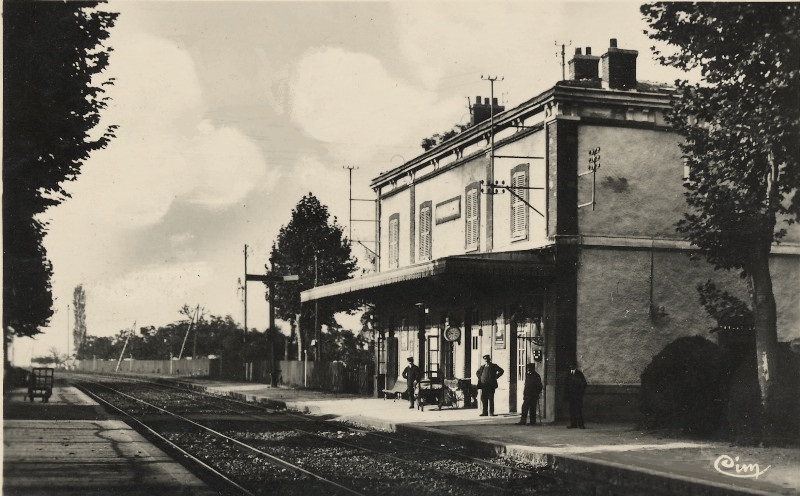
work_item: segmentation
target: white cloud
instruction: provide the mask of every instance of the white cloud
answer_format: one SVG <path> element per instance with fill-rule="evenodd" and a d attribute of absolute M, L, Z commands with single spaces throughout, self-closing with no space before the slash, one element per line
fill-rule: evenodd
<path fill-rule="evenodd" d="M 439 98 L 434 92 L 412 86 L 389 74 L 384 66 L 374 57 L 337 48 L 318 48 L 311 50 L 296 64 L 291 83 L 291 117 L 311 136 L 330 145 L 333 151 L 355 161 L 392 147 L 415 142 L 432 129 L 450 126 L 464 104 L 461 97 Z"/>
<path fill-rule="evenodd" d="M 242 199 L 254 186 L 264 183 L 266 168 L 262 153 L 259 147 L 238 130 L 230 127 L 213 128 L 208 122 L 202 122 L 203 133 L 194 137 L 188 142 L 184 155 L 190 159 L 191 166 L 184 181 L 193 185 L 186 198 L 193 204 L 209 207 L 219 207 L 234 203 Z"/>
<path fill-rule="evenodd" d="M 117 81 L 108 91 L 113 100 L 104 116 L 104 122 L 120 125 L 117 136 L 106 149 L 95 153 L 85 165 L 78 181 L 70 188 L 74 198 L 65 207 L 71 211 L 70 217 L 90 219 L 97 224 L 131 228 L 147 226 L 159 221 L 175 201 L 182 199 L 203 207 L 216 208 L 237 202 L 264 180 L 267 168 L 259 147 L 233 127 L 217 127 L 202 118 L 205 106 L 199 79 L 190 55 L 172 42 L 149 35 L 129 32 L 122 23 L 115 30 L 116 48 L 112 55 L 109 71 Z"/>
<path fill-rule="evenodd" d="M 219 253 L 193 252 L 194 262 L 141 268 L 129 266 L 130 245 L 135 238 L 158 232 L 157 226 L 177 200 L 205 209 L 217 209 L 238 204 L 253 190 L 270 188 L 278 171 L 268 169 L 259 146 L 233 126 L 219 126 L 203 118 L 206 106 L 201 84 L 191 55 L 174 42 L 135 31 L 122 16 L 113 32 L 113 48 L 108 74 L 117 80 L 107 93 L 114 99 L 103 114 L 103 122 L 121 126 L 107 148 L 94 153 L 86 163 L 76 181 L 66 185 L 73 198 L 46 213 L 51 222 L 45 244 L 54 269 L 53 288 L 57 311 L 70 303 L 74 286 L 83 282 L 92 297 L 89 319 L 95 319 L 92 334 L 103 335 L 114 332 L 138 319 L 149 325 L 175 321 L 177 306 L 186 302 L 212 300 L 230 278 L 233 301 L 235 297 L 235 275 L 215 273 Z M 179 234 L 161 244 L 161 260 L 184 260 L 188 249 L 203 249 Z M 52 325 L 59 327 L 66 317 L 56 315 Z M 49 329 L 48 334 L 63 332 L 63 329 Z"/>
<path fill-rule="evenodd" d="M 197 262 L 192 263 L 158 266 L 138 267 L 120 277 L 86 284 L 87 298 L 87 308 L 94 311 L 87 312 L 87 327 L 93 335 L 105 336 L 114 334 L 137 321 L 139 325 L 148 325 L 158 322 L 172 322 L 180 319 L 179 311 L 181 303 L 173 308 L 165 307 L 164 302 L 180 302 L 191 304 L 214 276 L 214 269 L 207 263 Z M 106 311 L 96 311 L 96 309 L 109 309 Z"/>

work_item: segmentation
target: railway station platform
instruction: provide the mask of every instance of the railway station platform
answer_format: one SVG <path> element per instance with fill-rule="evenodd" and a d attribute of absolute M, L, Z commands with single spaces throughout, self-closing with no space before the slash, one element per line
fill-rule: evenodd
<path fill-rule="evenodd" d="M 319 416 L 328 419 L 397 432 L 408 431 L 424 432 L 431 443 L 441 438 L 457 438 L 460 443 L 529 461 L 540 466 L 549 466 L 567 476 L 586 481 L 605 481 L 593 494 L 621 494 L 613 487 L 638 488 L 623 494 L 728 495 L 800 495 L 800 449 L 743 447 L 723 443 L 661 437 L 638 430 L 630 424 L 587 424 L 586 430 L 566 429 L 564 424 L 518 426 L 519 415 L 513 414 L 479 418 L 477 409 L 409 409 L 407 400 L 378 399 L 297 389 L 272 388 L 267 385 L 184 378 L 177 381 L 195 389 Z M 11 390 L 4 395 L 3 449 L 4 453 L 3 495 L 47 496 L 120 494 L 125 495 L 208 495 L 217 493 L 121 421 L 108 417 L 93 401 L 75 388 L 57 384 L 48 403 L 25 401 L 26 389 Z"/>
<path fill-rule="evenodd" d="M 215 491 L 120 420 L 109 418 L 95 402 L 74 387 L 56 383 L 48 403 L 36 398 L 34 402 L 26 401 L 27 387 L 3 392 L 3 466 L 2 495 L 9 496 L 96 496 L 113 494 L 129 496 L 174 495 L 217 495 Z"/>
<path fill-rule="evenodd" d="M 394 431 L 412 430 L 425 431 L 433 441 L 437 436 L 456 437 L 462 442 L 526 460 L 541 466 L 549 466 L 570 476 L 591 481 L 607 481 L 606 490 L 598 489 L 597 494 L 613 493 L 614 485 L 641 488 L 636 494 L 718 495 L 756 494 L 761 495 L 785 495 L 800 494 L 800 448 L 766 448 L 735 446 L 728 443 L 667 438 L 644 432 L 629 424 L 587 424 L 587 429 L 566 429 L 566 424 L 518 425 L 519 414 L 478 417 L 479 409 L 457 409 L 426 407 L 424 411 L 409 408 L 406 400 L 379 399 L 287 388 L 272 388 L 267 385 L 184 378 L 180 381 L 194 388 L 287 409 L 322 416 L 328 419 Z"/>

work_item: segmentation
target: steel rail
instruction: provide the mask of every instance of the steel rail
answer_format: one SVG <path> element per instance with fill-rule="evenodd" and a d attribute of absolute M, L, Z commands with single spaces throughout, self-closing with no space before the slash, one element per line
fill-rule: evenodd
<path fill-rule="evenodd" d="M 258 449 L 209 427 L 178 414 L 172 412 L 153 404 L 123 392 L 101 383 L 86 381 L 110 390 L 117 394 L 143 404 L 149 407 L 176 418 L 233 443 L 239 447 L 257 454 L 266 458 L 274 464 L 303 474 L 313 478 L 323 483 L 341 490 L 347 493 L 359 496 L 366 496 L 364 494 L 342 485 L 285 460 Z M 242 413 L 234 412 L 240 415 Z M 153 430 L 148 427 L 148 430 Z M 136 419 L 140 424 L 142 423 Z"/>
<path fill-rule="evenodd" d="M 377 455 L 420 468 L 427 471 L 468 482 L 485 488 L 504 492 L 504 488 L 483 481 L 461 477 L 455 474 L 433 468 L 416 461 L 400 458 L 390 453 L 359 446 L 337 439 L 330 438 L 319 434 L 296 427 L 288 426 L 272 419 L 253 414 L 228 409 L 218 405 L 214 405 L 229 413 L 251 417 L 270 424 L 279 425 L 303 434 L 323 439 L 328 442 Z M 531 470 L 508 466 L 470 456 L 460 453 L 423 445 L 401 439 L 396 439 L 374 432 L 347 426 L 348 430 L 368 435 L 375 438 L 396 442 L 431 452 L 459 458 L 472 463 L 511 474 L 527 476 L 537 476 L 550 479 L 554 481 L 559 479 L 551 475 L 536 473 Z M 152 384 L 166 388 L 176 389 L 233 403 L 264 411 L 277 411 L 276 409 L 231 398 L 207 393 L 169 384 L 158 382 L 132 379 L 132 381 Z M 290 412 L 282 412 L 287 416 L 309 422 L 322 423 L 318 421 L 299 414 L 295 415 Z"/>
<path fill-rule="evenodd" d="M 182 456 L 189 459 L 200 466 L 205 470 L 211 473 L 220 480 L 244 494 L 250 496 L 255 496 L 255 494 L 249 491 L 231 479 L 226 475 L 183 449 L 160 434 L 142 422 L 137 418 L 113 404 L 102 398 L 86 388 L 76 384 L 76 387 L 96 401 L 127 417 L 137 425 L 148 432 L 148 434 L 154 436 L 158 441 L 166 444 L 171 449 L 176 451 Z"/>

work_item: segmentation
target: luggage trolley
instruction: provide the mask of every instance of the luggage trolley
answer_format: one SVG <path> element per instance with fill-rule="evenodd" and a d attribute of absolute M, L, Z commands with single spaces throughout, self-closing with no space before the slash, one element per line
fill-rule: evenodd
<path fill-rule="evenodd" d="M 458 379 L 446 380 L 442 379 L 438 371 L 429 371 L 427 374 L 428 378 L 419 382 L 416 388 L 417 406 L 419 410 L 424 411 L 425 405 L 436 405 L 440 411 L 443 406 L 449 406 L 453 408 L 458 408 L 464 404 L 464 392 L 460 386 L 460 382 Z"/>
<path fill-rule="evenodd" d="M 54 376 L 54 368 L 33 368 L 30 373 L 27 397 L 33 402 L 34 397 L 41 397 L 43 402 L 48 402 L 52 392 Z"/>

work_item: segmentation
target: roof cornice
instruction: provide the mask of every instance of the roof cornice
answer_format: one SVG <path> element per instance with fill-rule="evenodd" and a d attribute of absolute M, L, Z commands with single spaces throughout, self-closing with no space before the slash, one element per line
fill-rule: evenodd
<path fill-rule="evenodd" d="M 525 119 L 534 114 L 541 112 L 548 103 L 565 103 L 590 104 L 631 108 L 659 108 L 665 110 L 669 108 L 672 93 L 667 86 L 664 91 L 617 90 L 557 84 L 546 91 L 526 101 L 514 108 L 502 112 L 494 116 L 495 129 L 501 130 Z M 462 132 L 398 167 L 380 174 L 371 181 L 370 188 L 376 189 L 386 185 L 417 170 L 421 169 L 438 160 L 483 140 L 488 140 L 490 121 L 486 120 Z"/>

